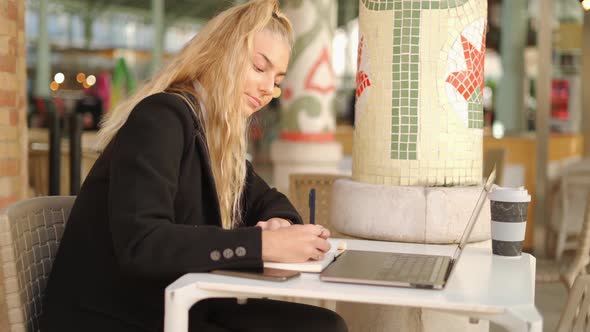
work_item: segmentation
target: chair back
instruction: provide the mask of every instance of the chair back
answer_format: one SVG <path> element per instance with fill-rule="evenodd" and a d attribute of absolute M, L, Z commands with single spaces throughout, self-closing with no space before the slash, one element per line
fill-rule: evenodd
<path fill-rule="evenodd" d="M 332 185 L 337 179 L 350 178 L 346 175 L 332 174 L 290 173 L 289 197 L 294 206 L 302 217 L 305 223 L 309 223 L 310 216 L 309 215 L 309 194 L 311 189 L 315 188 L 316 192 L 315 215 L 316 224 L 321 225 L 329 229 L 334 237 L 349 238 L 347 236 L 337 232 L 331 224 L 330 219 L 330 210 L 332 194 Z"/>
<path fill-rule="evenodd" d="M 562 220 L 566 221 L 568 226 L 566 232 L 572 232 L 577 233 L 581 228 L 584 213 L 585 203 L 590 193 L 590 171 L 570 173 L 563 176 L 561 180 L 561 195 L 560 195 L 562 210 Z"/>
<path fill-rule="evenodd" d="M 553 252 L 557 260 L 561 259 L 563 252 L 569 249 L 575 249 L 577 244 L 576 238 L 580 235 L 584 220 L 584 214 L 585 204 L 590 193 L 590 171 L 577 171 L 575 172 L 567 172 L 561 176 L 559 183 L 559 188 L 556 202 L 548 228 L 548 235 L 555 233 L 555 242 L 551 242 L 552 238 L 548 237 L 547 247 L 549 251 Z M 554 243 L 554 247 L 549 245 Z"/>
<path fill-rule="evenodd" d="M 8 331 L 39 331 L 38 319 L 41 313 L 41 300 L 64 229 L 76 196 L 48 196 L 33 198 L 21 201 L 9 206 L 0 216 L 0 247 L 1 257 L 0 274 L 4 274 L 0 281 L 0 296 L 0 303 L 5 302 L 8 313 Z"/>
<path fill-rule="evenodd" d="M 590 317 L 589 313 L 590 307 L 590 275 L 586 275 L 577 277 L 572 289 L 569 292 L 567 303 L 558 323 L 557 332 L 586 331 L 590 330 L 590 324 L 589 326 Z"/>
<path fill-rule="evenodd" d="M 590 172 L 590 157 L 586 157 L 586 158 L 575 160 L 571 162 L 567 163 L 562 171 L 564 173 L 573 173 L 586 172 Z"/>
<path fill-rule="evenodd" d="M 588 195 L 586 199 L 584 216 L 582 227 L 578 241 L 578 245 L 574 259 L 572 263 L 563 274 L 562 278 L 570 288 L 574 282 L 575 279 L 580 275 L 585 275 L 587 272 L 586 268 L 590 261 L 590 195 Z"/>

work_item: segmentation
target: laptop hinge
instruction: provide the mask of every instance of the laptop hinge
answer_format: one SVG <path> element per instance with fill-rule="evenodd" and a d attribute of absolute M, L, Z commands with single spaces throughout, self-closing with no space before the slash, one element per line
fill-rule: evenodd
<path fill-rule="evenodd" d="M 449 263 L 446 271 L 445 274 L 444 278 L 445 282 L 448 282 L 453 267 L 456 261 L 455 259 L 451 259 L 450 263 Z"/>

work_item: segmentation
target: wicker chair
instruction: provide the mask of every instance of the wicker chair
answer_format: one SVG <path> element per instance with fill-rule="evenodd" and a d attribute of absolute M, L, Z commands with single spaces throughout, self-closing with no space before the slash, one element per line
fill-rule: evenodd
<path fill-rule="evenodd" d="M 587 275 L 577 277 L 569 294 L 566 306 L 560 318 L 557 329 L 558 332 L 581 331 L 586 331 L 590 330 L 590 276 Z"/>
<path fill-rule="evenodd" d="M 590 171 L 579 171 L 566 174 L 561 179 L 557 202 L 553 217 L 547 228 L 547 239 L 546 244 L 549 254 L 553 254 L 557 260 L 561 259 L 563 252 L 569 249 L 575 249 L 577 244 L 577 238 L 580 233 L 582 227 L 584 215 L 584 203 L 590 195 Z"/>
<path fill-rule="evenodd" d="M 316 198 L 315 219 L 316 223 L 329 229 L 333 237 L 342 238 L 350 238 L 350 237 L 336 231 L 330 222 L 330 208 L 332 193 L 332 185 L 337 179 L 348 178 L 347 176 L 335 174 L 322 174 L 296 173 L 290 175 L 289 198 L 297 210 L 303 218 L 305 223 L 309 223 L 309 193 L 312 188 L 316 188 Z"/>
<path fill-rule="evenodd" d="M 537 265 L 536 282 L 563 282 L 570 289 L 577 276 L 587 274 L 587 266 L 590 262 L 590 194 L 586 200 L 584 218 L 580 235 L 578 241 L 575 255 L 570 264 L 566 259 L 564 264 L 562 260 L 537 260 Z"/>
<path fill-rule="evenodd" d="M 9 206 L 0 216 L 0 245 L 1 259 L 0 272 L 3 276 L 0 280 L 0 307 L 5 307 L 7 311 L 7 326 L 0 326 L 0 330 L 13 332 L 20 331 L 39 331 L 38 319 L 41 313 L 41 300 L 57 249 L 73 204 L 75 196 L 49 196 L 28 199 Z"/>

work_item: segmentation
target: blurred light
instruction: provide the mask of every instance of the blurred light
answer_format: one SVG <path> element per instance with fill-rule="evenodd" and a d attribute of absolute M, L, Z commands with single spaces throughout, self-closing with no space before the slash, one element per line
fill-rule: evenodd
<path fill-rule="evenodd" d="M 86 75 L 83 73 L 78 73 L 76 77 L 76 79 L 78 83 L 82 83 L 85 82 L 86 78 Z"/>
<path fill-rule="evenodd" d="M 336 75 L 340 76 L 344 74 L 346 70 L 346 61 L 345 54 L 346 56 L 347 39 L 346 30 L 342 29 L 336 29 L 332 41 L 332 64 Z"/>
<path fill-rule="evenodd" d="M 54 81 L 58 83 L 58 84 L 62 84 L 63 83 L 65 79 L 65 75 L 63 73 L 59 72 L 57 73 L 56 73 L 54 77 Z"/>
<path fill-rule="evenodd" d="M 96 82 L 96 77 L 94 75 L 90 75 L 86 78 L 86 82 L 89 86 L 93 86 Z"/>
<path fill-rule="evenodd" d="M 484 87 L 483 96 L 483 103 L 484 109 L 490 109 L 492 108 L 493 100 L 493 91 L 490 86 L 486 86 Z"/>
<path fill-rule="evenodd" d="M 82 83 L 84 88 L 86 89 L 90 88 L 90 84 L 89 86 L 88 83 L 85 81 Z"/>
<path fill-rule="evenodd" d="M 53 91 L 55 91 L 59 89 L 59 85 L 56 81 L 52 81 L 50 84 L 50 89 Z"/>
<path fill-rule="evenodd" d="M 586 11 L 590 10 L 590 0 L 582 0 L 581 3 L 582 6 L 585 11 Z"/>
<path fill-rule="evenodd" d="M 503 137 L 505 133 L 505 129 L 503 124 L 501 122 L 497 121 L 495 121 L 492 126 L 492 134 L 494 138 L 499 139 Z"/>

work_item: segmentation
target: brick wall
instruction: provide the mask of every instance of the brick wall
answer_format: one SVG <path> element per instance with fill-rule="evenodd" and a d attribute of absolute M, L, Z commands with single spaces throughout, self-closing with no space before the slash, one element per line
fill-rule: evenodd
<path fill-rule="evenodd" d="M 25 13 L 25 0 L 0 0 L 0 210 L 12 203 L 25 197 L 27 185 L 27 149 L 26 110 L 26 75 L 24 21 Z M 0 282 L 0 331 L 9 331 L 8 316 L 8 310 L 4 285 Z M 4 280 L 3 268 L 0 268 L 0 280 Z"/>
<path fill-rule="evenodd" d="M 0 210 L 10 204 L 25 197 L 27 190 L 27 141 L 26 118 L 26 77 L 24 16 L 25 18 L 25 0 L 0 0 Z"/>

